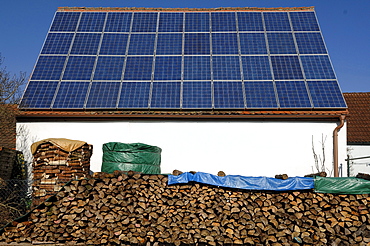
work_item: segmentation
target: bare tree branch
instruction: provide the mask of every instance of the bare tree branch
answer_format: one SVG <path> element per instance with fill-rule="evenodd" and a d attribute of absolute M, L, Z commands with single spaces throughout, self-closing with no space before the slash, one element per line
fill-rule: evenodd
<path fill-rule="evenodd" d="M 6 69 L 6 67 L 1 67 L 3 63 L 4 59 L 0 53 L 0 104 L 7 104 L 5 103 L 15 104 L 19 103 L 21 88 L 25 83 L 26 81 L 26 73 L 22 72 L 20 72 L 18 76 L 16 75 L 11 75 Z"/>

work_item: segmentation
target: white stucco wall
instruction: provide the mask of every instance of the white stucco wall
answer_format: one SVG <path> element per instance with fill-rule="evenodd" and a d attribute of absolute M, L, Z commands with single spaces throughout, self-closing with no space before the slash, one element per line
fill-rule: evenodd
<path fill-rule="evenodd" d="M 48 138 L 67 138 L 75 140 L 81 140 L 93 145 L 94 149 L 91 161 L 91 170 L 95 172 L 100 171 L 102 160 L 102 144 L 109 142 L 135 143 L 140 142 L 162 148 L 162 161 L 161 165 L 162 173 L 171 173 L 175 168 L 184 171 L 201 171 L 216 174 L 221 170 L 228 174 L 250 176 L 272 176 L 285 173 L 291 176 L 302 176 L 309 173 L 316 172 L 312 150 L 312 135 L 314 139 L 314 144 L 317 154 L 321 157 L 321 137 L 325 137 L 325 161 L 326 167 L 332 170 L 333 152 L 333 139 L 332 134 L 337 122 L 288 122 L 254 121 L 178 121 L 172 120 L 150 121 L 131 120 L 124 121 L 60 122 L 29 122 L 17 123 L 17 128 L 27 133 L 27 137 L 18 136 L 17 143 L 18 148 L 28 148 L 33 142 Z M 346 152 L 346 125 L 339 131 L 339 163 L 345 164 Z"/>
<path fill-rule="evenodd" d="M 370 158 L 364 158 L 366 159 L 351 160 L 350 163 L 350 176 L 355 176 L 359 173 L 370 173 Z M 365 157 L 370 156 L 370 145 L 364 146 L 366 145 L 349 145 L 348 148 L 348 152 L 349 158 L 354 158 Z"/>

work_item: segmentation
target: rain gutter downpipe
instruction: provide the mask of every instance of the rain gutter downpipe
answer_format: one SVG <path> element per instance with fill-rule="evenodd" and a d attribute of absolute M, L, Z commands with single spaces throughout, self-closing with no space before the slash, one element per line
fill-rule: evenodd
<path fill-rule="evenodd" d="M 334 177 L 339 177 L 339 173 L 338 156 L 338 132 L 344 125 L 345 120 L 346 116 L 345 115 L 341 115 L 340 118 L 340 124 L 334 129 L 333 134 L 333 152 L 334 170 Z"/>

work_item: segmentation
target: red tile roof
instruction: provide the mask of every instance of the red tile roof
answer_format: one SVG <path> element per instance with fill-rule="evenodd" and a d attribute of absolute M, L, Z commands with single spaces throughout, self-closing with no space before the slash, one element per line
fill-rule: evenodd
<path fill-rule="evenodd" d="M 259 119 L 266 118 L 291 118 L 298 119 L 315 118 L 319 119 L 326 118 L 336 119 L 341 115 L 347 115 L 349 111 L 345 110 L 329 111 L 331 110 L 321 111 L 309 110 L 305 111 L 293 110 L 292 111 L 286 110 L 262 110 L 251 111 L 253 110 L 245 111 L 214 111 L 210 110 L 188 111 L 141 111 L 103 110 L 87 110 L 83 111 L 79 110 L 74 111 L 70 110 L 42 110 L 35 111 L 33 110 L 22 110 L 17 117 L 20 120 L 34 118 L 55 118 L 53 119 L 62 118 L 64 119 L 69 118 L 84 118 L 89 119 L 104 118 L 108 119 L 119 118 L 191 118 L 255 118 Z"/>
<path fill-rule="evenodd" d="M 350 118 L 347 119 L 347 142 L 350 144 L 370 144 L 370 92 L 365 92 L 363 93 L 343 93 L 344 96 L 347 103 Z"/>

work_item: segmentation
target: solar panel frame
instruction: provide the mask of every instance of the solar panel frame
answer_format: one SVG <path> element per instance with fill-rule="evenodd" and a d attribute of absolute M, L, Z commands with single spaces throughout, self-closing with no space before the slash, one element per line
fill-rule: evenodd
<path fill-rule="evenodd" d="M 150 82 L 124 82 L 120 85 L 122 86 L 121 88 L 120 95 L 117 107 L 120 108 L 131 108 L 140 109 L 149 108 L 149 103 L 151 84 Z"/>
<path fill-rule="evenodd" d="M 25 92 L 21 102 L 20 105 L 21 108 L 29 108 L 42 109 L 46 109 L 50 108 L 54 97 L 54 95 L 58 86 L 58 81 L 30 81 L 27 86 L 27 90 L 25 90 Z"/>
<path fill-rule="evenodd" d="M 51 108 L 55 108 L 62 109 L 71 108 L 78 109 L 83 107 L 85 101 L 89 86 L 90 82 L 60 82 L 59 85 L 57 92 L 55 95 L 55 99 L 52 104 Z"/>
<path fill-rule="evenodd" d="M 62 54 L 66 55 L 69 53 L 72 42 L 74 39 L 74 33 L 49 33 L 46 38 L 45 42 L 41 51 L 41 54 Z"/>
<path fill-rule="evenodd" d="M 63 70 L 67 59 L 67 56 L 44 56 L 40 55 L 33 71 L 31 78 L 31 80 L 59 80 L 61 76 Z"/>
<path fill-rule="evenodd" d="M 79 12 L 57 12 L 54 16 L 54 18 L 50 28 L 50 32 L 73 32 L 75 31 L 80 19 L 81 13 Z"/>
<path fill-rule="evenodd" d="M 131 28 L 131 23 L 133 14 L 128 12 L 109 12 L 107 18 L 106 26 L 104 31 L 105 33 L 110 32 L 117 33 L 129 33 Z"/>
<path fill-rule="evenodd" d="M 300 12 L 252 12 L 234 11 L 216 12 L 167 12 L 163 11 L 143 12 L 102 12 L 57 12 L 53 20 L 26 90 L 22 99 L 21 108 L 30 103 L 36 108 L 106 108 L 203 109 L 293 108 L 346 108 L 314 11 Z M 76 88 L 77 94 L 68 99 L 68 95 L 72 95 L 68 88 Z M 36 89 L 38 83 L 45 85 L 50 89 Z M 30 92 L 40 91 L 41 95 L 34 95 L 28 99 Z M 290 99 L 286 100 L 282 95 L 283 87 Z M 323 88 L 328 91 L 320 94 L 317 88 Z M 100 97 L 97 88 L 103 88 Z M 174 88 L 175 94 L 171 92 L 167 88 Z M 262 91 L 268 98 L 261 98 Z M 129 96 L 130 90 L 136 97 Z M 293 85 L 300 85 L 293 91 Z M 195 91 L 192 87 L 198 88 L 199 92 Z M 225 99 L 220 98 L 224 93 Z"/>
<path fill-rule="evenodd" d="M 100 55 L 122 55 L 122 56 L 126 55 L 129 37 L 129 34 L 117 33 L 104 33 L 102 41 L 99 52 Z"/>
<path fill-rule="evenodd" d="M 237 12 L 238 26 L 238 31 L 241 32 L 264 32 L 264 27 L 262 17 L 262 13 L 260 12 Z"/>
<path fill-rule="evenodd" d="M 313 106 L 310 99 L 309 93 L 307 90 L 305 82 L 303 80 L 301 81 L 275 81 L 275 83 L 279 100 L 280 107 L 283 108 L 312 108 Z"/>
<path fill-rule="evenodd" d="M 93 73 L 96 57 L 97 56 L 70 56 L 69 58 L 63 74 L 62 80 L 90 80 L 92 76 L 92 71 Z"/>
<path fill-rule="evenodd" d="M 90 83 L 90 88 L 86 103 L 85 108 L 116 108 L 119 92 L 119 91 L 121 84 L 120 82 L 94 82 Z"/>
<path fill-rule="evenodd" d="M 116 80 L 120 81 L 123 73 L 123 67 L 124 65 L 125 57 L 115 56 L 100 56 L 97 61 L 97 65 L 93 75 L 93 80 L 105 80 L 107 81 L 112 80 Z"/>
<path fill-rule="evenodd" d="M 211 12 L 211 26 L 212 32 L 237 32 L 236 16 L 235 12 Z"/>
<path fill-rule="evenodd" d="M 181 82 L 169 81 L 171 82 L 153 82 L 152 85 L 152 89 L 150 101 L 150 108 L 167 109 L 171 109 L 171 108 L 175 109 L 180 108 L 180 100 L 181 86 Z"/>
<path fill-rule="evenodd" d="M 336 79 L 336 76 L 329 58 L 327 55 L 309 55 L 305 56 L 303 54 L 300 58 L 302 62 L 302 66 L 304 70 L 305 74 L 305 76 L 308 80 L 312 79 L 314 80 L 321 79 Z"/>
<path fill-rule="evenodd" d="M 215 81 L 213 82 L 214 90 L 214 106 L 215 108 L 224 109 L 230 108 L 237 109 L 244 109 L 245 107 L 244 97 L 243 90 L 243 85 L 241 81 L 237 82 L 233 81 Z"/>
<path fill-rule="evenodd" d="M 210 80 L 208 81 L 187 81 L 183 83 L 182 84 L 182 96 L 183 94 L 182 103 L 182 108 L 185 109 L 196 109 L 203 108 L 212 109 L 212 85 Z"/>
<path fill-rule="evenodd" d="M 82 12 L 80 21 L 78 27 L 77 31 L 80 32 L 96 32 L 101 33 L 103 30 L 107 14 L 108 13 L 100 12 Z"/>
<path fill-rule="evenodd" d="M 186 12 L 185 15 L 185 26 L 184 28 L 185 32 L 209 32 L 210 30 L 210 13 L 207 12 L 203 13 L 202 12 L 198 13 L 194 13 Z"/>
<path fill-rule="evenodd" d="M 278 102 L 276 97 L 275 88 L 273 81 L 251 81 L 247 82 L 244 82 L 245 91 L 246 97 L 246 107 L 249 108 L 277 108 L 278 106 Z"/>
<path fill-rule="evenodd" d="M 325 46 L 324 41 L 321 35 L 321 33 L 314 33 L 310 32 L 312 33 L 295 33 L 295 37 L 299 51 L 300 54 L 327 54 L 327 51 Z"/>

